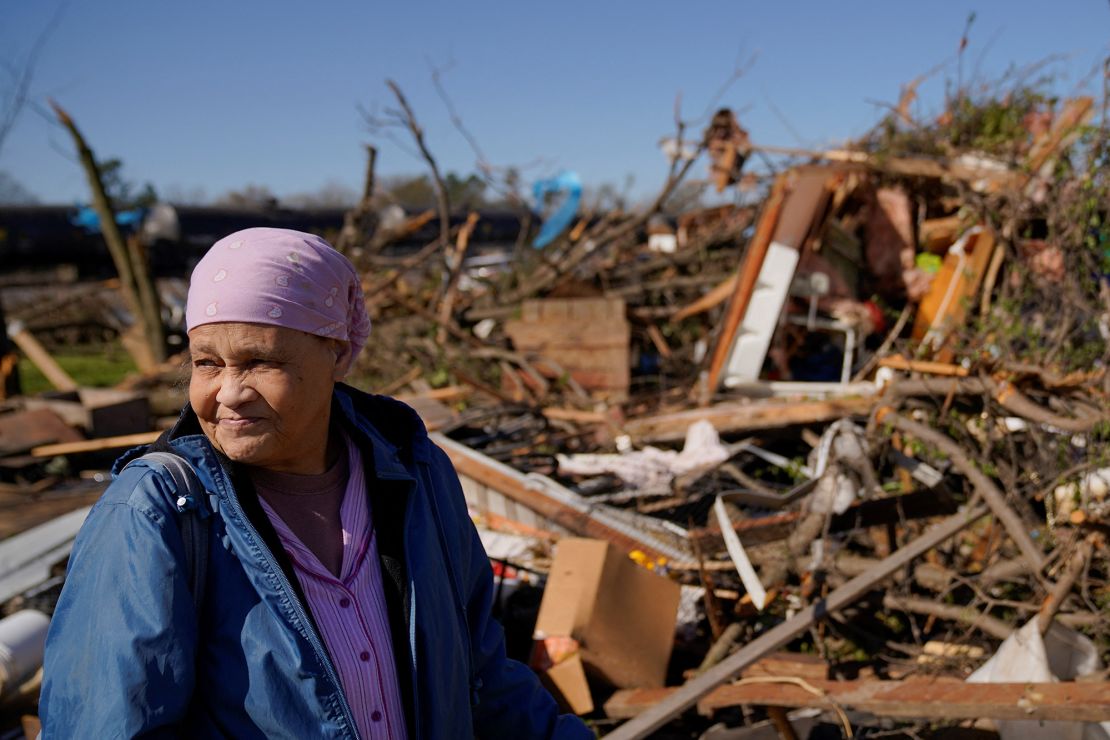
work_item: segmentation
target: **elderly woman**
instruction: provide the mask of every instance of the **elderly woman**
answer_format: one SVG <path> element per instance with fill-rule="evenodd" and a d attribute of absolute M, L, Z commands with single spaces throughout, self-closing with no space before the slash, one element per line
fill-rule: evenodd
<path fill-rule="evenodd" d="M 364 394 L 340 383 L 370 333 L 357 274 L 349 262 L 318 237 L 282 229 L 254 228 L 217 241 L 193 271 L 186 314 L 192 363 L 189 400 L 175 426 L 152 447 L 183 459 L 201 494 L 193 497 L 165 465 L 135 449 L 115 463 L 116 478 L 93 509 L 78 536 L 48 638 L 41 708 L 44 737 L 334 738 L 593 737 L 577 718 L 558 716 L 554 702 L 527 668 L 506 658 L 502 628 L 491 619 L 492 575 L 452 467 L 411 408 L 391 399 Z"/>

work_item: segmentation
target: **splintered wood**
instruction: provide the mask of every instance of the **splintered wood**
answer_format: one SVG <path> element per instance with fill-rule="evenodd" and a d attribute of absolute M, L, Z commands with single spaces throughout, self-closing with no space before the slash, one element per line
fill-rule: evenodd
<path fill-rule="evenodd" d="M 811 707 L 826 709 L 835 706 L 883 717 L 907 719 L 952 720 L 978 719 L 1105 722 L 1110 704 L 1110 684 L 1103 682 L 972 684 L 949 678 L 920 678 L 901 681 L 800 679 L 789 677 L 767 677 L 760 679 L 743 679 L 737 683 L 721 685 L 696 704 L 700 714 L 710 715 L 719 710 L 740 706 Z M 630 719 L 672 695 L 676 689 L 632 689 L 619 691 L 604 704 L 607 716 L 616 719 Z"/>

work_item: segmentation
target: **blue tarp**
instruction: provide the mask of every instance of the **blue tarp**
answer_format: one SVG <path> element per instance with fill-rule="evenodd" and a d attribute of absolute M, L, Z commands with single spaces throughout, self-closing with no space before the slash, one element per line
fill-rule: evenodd
<path fill-rule="evenodd" d="M 76 210 L 70 218 L 72 224 L 84 229 L 87 233 L 94 234 L 101 232 L 99 216 L 91 206 L 76 206 Z M 146 209 L 138 209 L 116 212 L 115 217 L 116 223 L 125 231 L 133 231 L 140 226 L 146 214 Z"/>
<path fill-rule="evenodd" d="M 563 171 L 553 178 L 537 181 L 533 187 L 533 193 L 538 209 L 542 209 L 547 194 L 565 194 L 564 200 L 552 215 L 544 220 L 541 230 L 533 242 L 534 248 L 543 248 L 549 244 L 570 225 L 578 211 L 582 188 L 580 177 L 575 171 Z"/>

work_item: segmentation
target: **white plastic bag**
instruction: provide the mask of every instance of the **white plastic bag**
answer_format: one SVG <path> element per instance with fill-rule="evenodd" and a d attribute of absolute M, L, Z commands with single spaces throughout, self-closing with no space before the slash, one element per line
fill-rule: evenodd
<path fill-rule="evenodd" d="M 1004 641 L 993 656 L 966 680 L 973 683 L 1047 683 L 1070 680 L 1103 670 L 1096 647 L 1090 640 L 1076 631 L 1054 622 L 1044 637 L 1040 634 L 1036 617 Z M 1053 722 L 1005 720 L 995 722 L 1001 740 L 1110 740 L 1110 723 Z"/>

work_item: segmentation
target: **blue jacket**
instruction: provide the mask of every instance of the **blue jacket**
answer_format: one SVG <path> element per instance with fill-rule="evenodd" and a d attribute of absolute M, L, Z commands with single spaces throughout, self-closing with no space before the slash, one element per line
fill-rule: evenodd
<path fill-rule="evenodd" d="M 193 738 L 358 738 L 358 734 L 335 671 L 284 554 L 244 475 L 214 450 L 187 406 L 176 426 L 162 441 L 191 463 L 208 492 L 208 505 L 197 510 L 209 528 L 206 588 L 198 608 L 190 589 L 175 489 L 169 475 L 142 462 L 121 469 L 144 450 L 133 451 L 116 462 L 117 477 L 91 511 L 75 542 L 67 577 L 48 635 L 40 709 L 44 738 L 188 737 Z M 337 386 L 333 411 L 362 445 L 398 667 L 411 738 L 590 738 L 594 736 L 578 718 L 558 715 L 555 703 L 528 668 L 506 658 L 502 627 L 490 616 L 494 591 L 491 568 L 470 518 L 456 473 L 445 454 L 429 440 L 420 419 L 403 403 Z"/>

